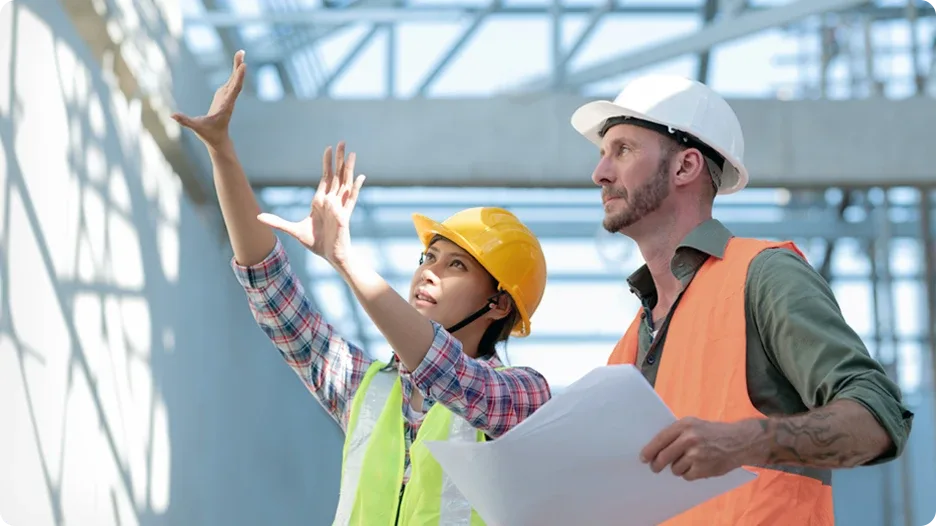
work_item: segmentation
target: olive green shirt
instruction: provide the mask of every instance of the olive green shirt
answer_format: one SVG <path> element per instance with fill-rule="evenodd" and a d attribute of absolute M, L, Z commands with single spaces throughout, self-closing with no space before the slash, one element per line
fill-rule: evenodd
<path fill-rule="evenodd" d="M 899 456 L 905 447 L 914 415 L 902 404 L 900 389 L 886 374 L 882 366 L 871 357 L 861 339 L 844 320 L 830 286 L 812 266 L 796 253 L 785 249 L 768 249 L 755 256 L 749 267 L 745 287 L 747 350 L 747 383 L 751 401 L 758 410 L 767 415 L 785 415 L 801 413 L 839 399 L 849 399 L 860 403 L 873 414 L 892 439 L 894 448 L 868 464 L 882 463 Z M 672 311 L 654 325 L 651 312 L 657 301 L 655 286 L 648 268 L 644 265 L 628 278 L 628 283 L 643 305 L 637 361 L 644 376 L 653 386 L 661 359 L 666 330 Z M 685 289 L 701 266 L 710 257 L 722 258 L 732 233 L 718 221 L 711 219 L 694 229 L 679 246 L 671 263 L 672 270 Z M 654 329 L 658 329 L 658 341 L 654 341 Z"/>

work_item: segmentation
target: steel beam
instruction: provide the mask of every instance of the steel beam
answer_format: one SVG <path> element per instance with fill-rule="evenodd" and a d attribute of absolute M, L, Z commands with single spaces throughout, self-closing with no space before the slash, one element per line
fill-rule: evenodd
<path fill-rule="evenodd" d="M 590 178 L 597 154 L 596 147 L 576 133 L 568 122 L 574 109 L 591 99 L 569 94 L 542 94 L 517 98 L 376 100 L 299 100 L 292 98 L 269 102 L 242 96 L 232 123 L 232 132 L 248 177 L 258 186 L 300 186 L 310 184 L 324 146 L 344 139 L 358 155 L 358 168 L 368 175 L 368 186 L 519 187 L 594 188 Z M 903 100 L 876 99 L 832 101 L 731 100 L 745 132 L 745 161 L 751 173 L 751 186 L 773 187 L 824 188 L 831 186 L 868 187 L 930 184 L 936 181 L 932 163 L 930 136 L 936 99 L 916 97 Z"/>
<path fill-rule="evenodd" d="M 434 67 L 426 76 L 418 88 L 417 92 L 420 97 L 425 97 L 434 83 L 444 72 L 454 59 L 472 39 L 485 21 L 490 13 L 497 9 L 497 5 L 493 4 L 485 10 L 476 15 L 469 26 L 464 30 L 457 41 L 453 43 L 442 57 L 438 59 Z"/>
<path fill-rule="evenodd" d="M 306 9 L 289 12 L 273 12 L 252 14 L 211 11 L 199 14 L 187 15 L 183 20 L 186 25 L 235 26 L 253 24 L 302 25 L 352 23 L 356 22 L 435 21 L 451 20 L 454 16 L 472 18 L 486 9 L 475 4 L 452 4 L 432 6 L 378 7 L 369 2 L 369 7 L 353 5 L 347 8 L 322 8 Z M 608 11 L 613 14 L 673 16 L 678 15 L 698 15 L 698 6 L 677 6 L 656 5 L 652 3 L 640 4 L 623 3 Z M 875 19 L 905 18 L 905 7 L 867 5 L 860 5 L 850 11 L 865 13 Z M 552 15 L 553 11 L 551 6 L 519 5 L 499 7 L 494 14 L 502 16 Z M 594 11 L 594 6 L 580 5 L 566 5 L 561 8 L 561 14 L 588 14 Z M 763 13 L 791 6 L 767 7 L 750 6 L 744 13 Z M 924 10 L 919 13 L 921 17 L 935 14 Z"/>
<path fill-rule="evenodd" d="M 244 40 L 241 36 L 237 27 L 219 27 L 214 28 L 221 42 L 225 57 L 228 58 L 226 66 L 230 69 L 230 61 L 237 50 L 244 49 Z M 251 71 L 250 74 L 245 75 L 243 89 L 244 93 L 256 93 L 256 86 L 255 71 Z M 206 10 L 212 11 L 220 7 L 218 0 L 202 0 Z"/>
<path fill-rule="evenodd" d="M 304 48 L 312 46 L 318 42 L 354 26 L 356 22 L 346 22 L 348 23 L 329 25 L 325 27 L 310 27 L 285 41 L 273 40 L 266 40 L 255 43 L 251 48 L 248 60 L 254 64 L 280 61 L 298 51 Z M 386 7 L 391 3 L 386 0 L 358 0 L 341 9 L 348 11 L 354 11 L 362 9 Z"/>
<path fill-rule="evenodd" d="M 374 25 L 368 33 L 361 37 L 354 47 L 350 50 L 339 65 L 334 69 L 326 80 L 322 84 L 320 88 L 320 95 L 329 96 L 333 84 L 343 76 L 346 72 L 354 63 L 367 47 L 375 36 L 384 26 L 382 25 Z"/>
<path fill-rule="evenodd" d="M 258 23 L 267 24 L 299 25 L 348 22 L 441 21 L 464 17 L 472 18 L 489 10 L 488 8 L 470 4 L 450 4 L 435 6 L 379 7 L 367 7 L 340 9 L 319 8 L 283 13 L 270 12 L 254 14 L 213 11 L 185 16 L 184 23 L 189 24 L 219 26 L 235 26 Z M 651 4 L 635 5 L 628 4 L 615 7 L 611 12 L 636 15 L 690 15 L 698 13 L 698 8 L 690 6 L 659 6 Z M 503 6 L 496 9 L 496 13 L 502 15 L 523 15 L 550 14 L 551 7 L 527 6 Z M 595 8 L 590 6 L 562 6 L 561 14 L 588 14 Z"/>
<path fill-rule="evenodd" d="M 754 34 L 769 28 L 786 25 L 810 16 L 857 7 L 868 2 L 868 0 L 798 0 L 791 3 L 758 11 L 753 10 L 734 17 L 729 17 L 705 27 L 691 34 L 648 48 L 644 48 L 609 59 L 575 72 L 570 72 L 565 76 L 563 86 L 570 87 L 580 86 L 677 58 L 683 55 L 703 51 L 719 44 Z M 549 88 L 552 83 L 551 77 L 545 76 L 523 84 L 520 88 L 513 88 L 508 91 L 537 91 Z"/>
<path fill-rule="evenodd" d="M 217 27 L 228 27 L 255 24 L 297 25 L 318 24 L 417 22 L 426 21 L 433 22 L 458 21 L 469 15 L 466 11 L 443 8 L 426 8 L 428 9 L 387 7 L 385 8 L 335 9 L 313 9 L 294 12 L 271 12 L 251 15 L 213 11 L 198 15 L 192 15 L 185 18 L 185 23 L 192 25 L 207 25 Z"/>
<path fill-rule="evenodd" d="M 708 79 L 710 67 L 711 49 L 706 49 L 698 54 L 697 72 L 696 79 L 703 83 L 708 83 Z M 724 9 L 727 11 L 730 7 L 721 7 L 724 1 L 714 0 L 705 0 L 702 16 L 704 26 L 710 25 L 718 13 L 719 9 Z M 736 5 L 740 3 L 732 1 L 730 9 L 736 9 Z M 736 15 L 735 11 L 724 15 L 732 17 Z"/>
<path fill-rule="evenodd" d="M 589 40 L 600 23 L 608 13 L 615 9 L 615 0 L 605 0 L 600 4 L 592 8 L 585 26 L 567 52 L 561 55 L 558 64 L 556 64 L 553 79 L 555 88 L 561 86 L 569 65 Z"/>

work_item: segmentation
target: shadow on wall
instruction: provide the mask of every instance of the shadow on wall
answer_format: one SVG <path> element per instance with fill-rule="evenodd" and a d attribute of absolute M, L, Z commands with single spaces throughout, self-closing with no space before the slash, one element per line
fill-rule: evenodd
<path fill-rule="evenodd" d="M 0 420 L 0 516 L 12 525 L 151 525 L 330 524 L 336 500 L 341 439 L 337 429 L 286 366 L 250 317 L 244 298 L 229 269 L 230 250 L 185 199 L 178 181 L 150 137 L 140 131 L 137 106 L 112 88 L 74 30 L 60 4 L 51 0 L 17 0 L 0 11 Z"/>

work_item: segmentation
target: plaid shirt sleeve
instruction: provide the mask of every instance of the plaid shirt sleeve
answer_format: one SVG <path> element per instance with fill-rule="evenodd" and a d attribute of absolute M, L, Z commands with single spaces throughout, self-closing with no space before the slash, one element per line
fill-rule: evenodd
<path fill-rule="evenodd" d="M 473 359 L 463 353 L 461 343 L 434 321 L 435 337 L 426 357 L 410 375 L 415 385 L 426 397 L 442 404 L 454 413 L 464 418 L 475 427 L 493 438 L 501 436 L 529 416 L 551 398 L 551 392 L 546 379 L 537 371 L 524 367 L 512 367 L 497 371 L 498 362 Z"/>
<path fill-rule="evenodd" d="M 264 261 L 249 267 L 241 266 L 232 258 L 231 264 L 236 277 L 245 291 L 253 317 L 289 365 L 308 389 L 344 431 L 351 400 L 372 361 L 361 349 L 339 336 L 334 328 L 323 319 L 306 296 L 302 285 L 292 269 L 282 245 L 278 238 L 276 245 Z"/>

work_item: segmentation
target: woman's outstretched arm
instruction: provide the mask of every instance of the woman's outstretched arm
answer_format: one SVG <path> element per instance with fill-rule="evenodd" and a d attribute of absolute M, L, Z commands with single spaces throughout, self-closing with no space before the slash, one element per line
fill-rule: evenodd
<path fill-rule="evenodd" d="M 204 116 L 192 117 L 181 114 L 172 116 L 179 124 L 193 131 L 207 148 L 212 162 L 214 182 L 223 217 L 234 253 L 232 267 L 247 296 L 254 319 L 307 387 L 333 418 L 344 428 L 349 405 L 371 360 L 363 351 L 338 336 L 333 328 L 313 308 L 291 267 L 285 252 L 271 228 L 256 218 L 261 210 L 236 154 L 228 129 L 237 97 L 241 90 L 246 69 L 243 51 L 235 55 L 232 74 L 226 84 L 217 90 L 208 113 Z"/>

